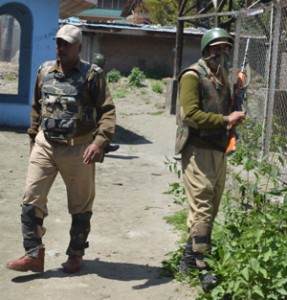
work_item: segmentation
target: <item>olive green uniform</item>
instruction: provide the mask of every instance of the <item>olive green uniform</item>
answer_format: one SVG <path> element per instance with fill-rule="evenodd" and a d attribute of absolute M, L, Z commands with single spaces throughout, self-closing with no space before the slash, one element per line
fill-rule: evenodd
<path fill-rule="evenodd" d="M 221 197 L 224 189 L 226 173 L 226 157 L 225 152 L 228 142 L 228 133 L 227 129 L 228 121 L 228 115 L 231 111 L 230 100 L 230 91 L 229 82 L 224 82 L 211 73 L 204 60 L 200 59 L 198 63 L 183 71 L 179 79 L 179 122 L 176 145 L 176 152 L 182 154 L 182 166 L 184 183 L 189 205 L 188 225 L 190 229 L 190 234 L 193 241 L 193 250 L 197 252 L 210 251 L 210 239 L 213 221 L 217 213 Z"/>

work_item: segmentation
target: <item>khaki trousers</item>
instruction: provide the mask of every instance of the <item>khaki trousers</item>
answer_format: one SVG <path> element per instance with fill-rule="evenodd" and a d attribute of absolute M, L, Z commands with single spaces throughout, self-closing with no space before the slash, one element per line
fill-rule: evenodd
<path fill-rule="evenodd" d="M 188 143 L 182 151 L 182 164 L 183 178 L 186 194 L 188 199 L 189 211 L 187 224 L 190 229 L 190 234 L 192 238 L 198 236 L 210 238 L 213 222 L 218 212 L 220 201 L 224 190 L 226 175 L 227 162 L 225 153 L 215 150 L 213 150 L 198 148 Z M 200 251 L 208 251 L 210 246 L 210 241 L 202 239 L 202 245 L 198 245 L 200 249 L 194 249 Z"/>
<path fill-rule="evenodd" d="M 71 146 L 54 143 L 51 143 L 46 140 L 41 130 L 36 137 L 35 144 L 30 156 L 25 191 L 23 199 L 23 204 L 31 204 L 38 208 L 38 213 L 40 218 L 42 213 L 44 217 L 48 215 L 47 203 L 48 201 L 47 197 L 51 187 L 58 173 L 59 172 L 66 186 L 69 214 L 75 214 L 92 211 L 93 202 L 95 197 L 95 164 L 83 165 L 83 154 L 89 143 Z"/>

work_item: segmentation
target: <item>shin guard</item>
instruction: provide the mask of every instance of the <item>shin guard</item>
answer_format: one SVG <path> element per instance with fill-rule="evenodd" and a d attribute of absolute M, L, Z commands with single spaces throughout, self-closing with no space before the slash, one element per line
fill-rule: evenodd
<path fill-rule="evenodd" d="M 70 255 L 76 255 L 83 256 L 84 254 L 84 249 L 89 247 L 87 240 L 90 230 L 90 221 L 92 214 L 92 212 L 84 212 L 86 213 L 81 213 L 72 215 L 72 225 L 70 231 L 70 241 L 69 246 L 67 250 L 67 254 Z"/>
<path fill-rule="evenodd" d="M 43 235 L 45 231 L 42 226 L 43 226 L 43 219 L 38 217 L 36 214 L 36 207 L 32 205 L 27 205 L 23 204 L 22 207 L 21 221 L 22 223 L 23 245 L 27 253 L 29 250 L 34 249 L 40 248 L 42 244 L 42 235 Z"/>

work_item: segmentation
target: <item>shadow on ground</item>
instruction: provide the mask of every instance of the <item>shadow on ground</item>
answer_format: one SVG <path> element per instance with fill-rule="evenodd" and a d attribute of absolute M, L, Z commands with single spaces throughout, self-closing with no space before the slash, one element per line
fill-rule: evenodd
<path fill-rule="evenodd" d="M 17 283 L 21 283 L 28 282 L 33 280 L 42 279 L 76 277 L 94 274 L 106 279 L 122 281 L 147 280 L 144 284 L 133 286 L 133 289 L 142 289 L 158 285 L 165 284 L 169 282 L 174 279 L 172 277 L 168 277 L 164 275 L 163 269 L 159 267 L 155 267 L 147 265 L 141 265 L 126 263 L 118 263 L 101 261 L 98 259 L 93 260 L 85 260 L 84 265 L 81 271 L 73 274 L 67 274 L 63 273 L 61 268 L 57 269 L 53 269 L 47 270 L 42 273 L 37 273 L 18 276 L 13 278 L 11 282 Z"/>
<path fill-rule="evenodd" d="M 143 136 L 117 125 L 116 127 L 115 134 L 113 138 L 112 143 L 121 144 L 133 144 L 131 145 L 140 144 L 151 144 L 151 141 L 148 140 Z"/>
<path fill-rule="evenodd" d="M 118 125 L 116 125 L 115 134 L 113 138 L 112 143 L 121 144 L 129 144 L 133 145 L 140 144 L 151 144 L 151 141 L 148 140 L 143 136 L 131 131 L 124 128 Z M 27 128 L 19 127 L 12 128 L 14 127 L 12 127 L 0 126 L 0 133 L 1 131 L 14 132 L 20 134 L 27 134 Z"/>

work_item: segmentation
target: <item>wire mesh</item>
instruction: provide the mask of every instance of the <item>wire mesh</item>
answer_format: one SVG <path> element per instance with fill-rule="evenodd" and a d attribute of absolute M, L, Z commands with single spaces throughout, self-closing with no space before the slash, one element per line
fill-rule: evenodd
<path fill-rule="evenodd" d="M 247 60 L 250 70 L 250 74 L 247 74 L 249 82 L 243 107 L 247 112 L 249 116 L 259 123 L 263 123 L 264 109 L 267 100 L 268 78 L 268 70 L 270 58 L 270 35 L 269 30 L 262 26 L 262 18 L 270 19 L 270 12 L 267 12 L 262 15 L 258 15 L 255 17 L 250 17 L 244 16 L 241 21 L 239 45 L 235 45 L 235 47 L 239 47 L 239 55 L 237 69 L 240 69 L 246 53 L 247 55 Z M 247 42 L 249 46 L 247 47 Z"/>
<path fill-rule="evenodd" d="M 287 154 L 286 147 L 287 143 L 287 44 L 287 1 L 279 1 L 267 7 L 260 6 L 254 9 L 252 13 L 245 11 L 239 14 L 237 21 L 239 24 L 235 33 L 236 39 L 235 50 L 237 46 L 238 59 L 235 62 L 234 68 L 240 69 L 244 56 L 247 50 L 248 64 L 250 68 L 249 81 L 243 108 L 248 113 L 248 118 L 252 120 L 254 133 L 261 132 L 260 136 L 254 136 L 258 152 L 255 155 L 262 158 L 264 156 L 281 168 L 280 178 L 285 184 L 287 181 L 287 167 L 282 164 L 282 154 L 285 162 Z"/>
<path fill-rule="evenodd" d="M 279 167 L 280 171 L 280 180 L 287 185 L 287 165 L 285 165 L 287 154 L 287 39 L 287 0 L 276 0 L 278 1 L 267 2 L 259 1 L 249 9 L 244 9 L 237 12 L 235 25 L 233 24 L 235 41 L 233 51 L 233 69 L 232 80 L 234 84 L 237 82 L 238 72 L 244 69 L 246 77 L 247 86 L 244 92 L 244 98 L 242 107 L 246 112 L 251 125 L 249 128 L 251 132 L 248 142 L 254 151 L 254 157 L 259 160 L 263 158 L 267 158 L 271 162 Z M 246 66 L 243 62 L 247 62 Z"/>

